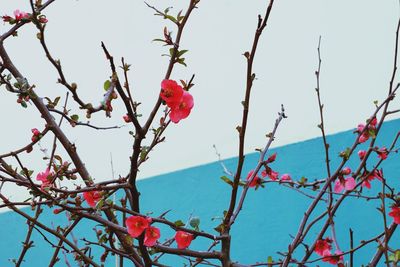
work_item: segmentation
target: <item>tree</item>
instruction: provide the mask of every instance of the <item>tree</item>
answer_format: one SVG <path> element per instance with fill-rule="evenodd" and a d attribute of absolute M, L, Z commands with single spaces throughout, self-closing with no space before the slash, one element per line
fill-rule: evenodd
<path fill-rule="evenodd" d="M 400 133 L 395 134 L 392 143 L 384 147 L 377 147 L 375 141 L 383 123 L 388 116 L 399 111 L 390 107 L 399 85 L 396 81 L 398 37 L 400 22 L 397 27 L 393 71 L 386 99 L 375 103 L 376 109 L 364 123 L 357 126 L 353 146 L 344 149 L 340 156 L 343 160 L 335 171 L 330 164 L 329 145 L 326 140 L 323 111 L 319 85 L 321 66 L 320 45 L 318 45 L 318 67 L 315 73 L 317 82 L 316 89 L 321 120 L 319 125 L 324 143 L 327 178 L 311 181 L 304 178 L 295 181 L 289 174 L 280 175 L 270 167 L 277 158 L 277 154 L 267 155 L 281 121 L 286 117 L 283 105 L 272 130 L 267 136 L 268 140 L 264 148 L 260 150 L 260 158 L 253 170 L 247 174 L 243 173 L 245 153 L 244 148 L 249 114 L 251 93 L 256 76 L 252 68 L 261 36 L 268 24 L 274 4 L 273 0 L 268 3 L 264 15 L 259 15 L 251 49 L 243 54 L 247 63 L 245 93 L 241 123 L 236 129 L 239 137 L 238 165 L 233 173 L 229 172 L 221 178 L 232 188 L 229 202 L 221 223 L 215 227 L 216 232 L 210 233 L 200 231 L 200 218 L 193 217 L 186 223 L 180 220 L 172 222 L 168 217 L 168 212 L 155 216 L 141 213 L 140 196 L 137 180 L 139 168 L 148 160 L 153 149 L 164 141 L 166 131 L 170 126 L 188 118 L 195 101 L 190 92 L 194 85 L 194 75 L 188 80 L 174 81 L 170 76 L 177 65 L 186 66 L 185 58 L 187 51 L 180 46 L 187 23 L 198 6 L 200 0 L 190 0 L 186 10 L 173 14 L 169 8 L 164 10 L 148 5 L 157 15 L 169 21 L 175 27 L 176 35 L 164 26 L 163 37 L 153 40 L 165 45 L 169 62 L 155 106 L 145 119 L 141 120 L 140 107 L 132 93 L 128 74 L 131 66 L 122 58 L 120 67 L 104 42 L 100 45 L 110 65 L 110 78 L 105 81 L 103 99 L 98 106 L 82 99 L 77 83 L 70 82 L 64 71 L 60 61 L 53 56 L 46 41 L 46 26 L 49 22 L 43 12 L 54 0 L 43 2 L 30 0 L 31 8 L 29 13 L 16 10 L 13 16 L 3 15 L 3 20 L 11 28 L 0 36 L 1 84 L 8 92 L 17 96 L 17 102 L 26 109 L 31 102 L 46 124 L 44 129 L 32 129 L 31 142 L 14 151 L 0 155 L 1 186 L 7 183 L 16 184 L 30 192 L 31 198 L 23 202 L 12 201 L 0 191 L 1 207 L 7 207 L 27 219 L 28 231 L 20 256 L 15 262 L 18 267 L 31 246 L 31 233 L 39 229 L 59 239 L 49 266 L 55 265 L 63 248 L 70 247 L 78 264 L 86 266 L 98 266 L 111 254 L 119 255 L 123 266 L 124 259 L 138 266 L 163 266 L 163 254 L 186 256 L 189 265 L 244 266 L 231 259 L 231 229 L 239 216 L 249 190 L 257 189 L 271 181 L 288 186 L 300 192 L 310 187 L 316 192 L 299 225 L 299 229 L 288 248 L 277 260 L 268 259 L 265 263 L 257 263 L 252 266 L 288 266 L 292 264 L 305 265 L 320 261 L 344 266 L 344 256 L 355 254 L 361 248 L 373 242 L 381 244 L 370 263 L 371 267 L 377 265 L 383 255 L 388 265 L 399 261 L 399 249 L 391 246 L 389 242 L 400 221 L 400 204 L 399 195 L 386 178 L 380 165 L 391 153 L 397 152 L 396 143 Z M 132 129 L 132 153 L 130 159 L 129 173 L 125 176 L 100 182 L 94 181 L 79 154 L 76 145 L 66 136 L 63 122 L 68 122 L 72 127 L 83 126 L 101 129 L 82 120 L 69 106 L 70 96 L 75 105 L 86 112 L 87 120 L 104 112 L 106 117 L 112 116 L 114 100 L 119 98 L 127 113 L 122 118 Z M 47 58 L 58 73 L 58 83 L 64 86 L 67 96 L 52 98 L 38 94 L 34 82 L 28 80 L 8 55 L 3 43 L 17 34 L 18 30 L 28 24 L 34 24 L 38 31 L 37 36 Z M 373 200 L 379 202 L 384 228 L 374 238 L 360 243 L 348 251 L 342 251 L 335 235 L 335 213 L 347 197 L 358 197 L 360 201 Z M 48 161 L 48 168 L 39 172 L 30 169 L 28 160 L 21 160 L 21 155 L 30 152 L 39 145 L 42 139 L 54 137 L 49 154 L 43 159 Z M 86 247 L 81 249 L 68 235 L 83 220 L 95 221 L 104 230 L 96 229 L 97 241 L 85 239 Z M 55 230 L 39 221 L 44 207 L 51 207 L 55 216 L 67 215 L 71 222 L 67 228 Z M 370 181 L 376 179 L 382 182 L 382 190 L 378 197 L 370 197 L 363 194 L 363 188 L 371 187 Z M 200 251 L 190 249 L 190 244 L 195 237 L 209 239 L 209 246 Z M 161 236 L 160 224 L 173 229 L 174 235 L 165 242 L 159 241 Z M 321 225 L 317 236 L 312 237 L 313 241 L 306 243 L 305 238 L 310 235 L 309 231 L 317 222 Z M 326 210 L 314 220 L 310 219 L 317 206 L 326 201 Z M 360 157 L 359 166 L 353 171 L 345 165 L 351 157 Z M 101 246 L 105 251 L 99 258 L 90 254 L 90 246 Z M 22 210 L 17 206 L 30 206 L 36 210 L 33 217 Z M 125 194 L 119 203 L 110 199 L 116 192 Z M 379 162 L 370 165 L 370 156 L 377 154 Z M 60 154 L 57 144 L 61 145 L 68 159 Z M 369 143 L 367 150 L 359 150 L 361 143 Z M 76 180 L 82 182 L 82 186 L 69 183 Z M 310 260 L 311 255 L 318 255 L 317 260 Z M 10 160 L 15 160 L 17 168 L 11 165 Z M 326 234 L 329 229 L 333 234 Z"/>

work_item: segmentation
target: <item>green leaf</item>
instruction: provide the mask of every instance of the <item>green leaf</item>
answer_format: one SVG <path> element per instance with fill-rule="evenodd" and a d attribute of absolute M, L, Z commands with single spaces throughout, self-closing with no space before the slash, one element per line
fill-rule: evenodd
<path fill-rule="evenodd" d="M 22 100 L 21 105 L 23 108 L 27 108 L 27 104 L 24 100 L 23 102 Z"/>
<path fill-rule="evenodd" d="M 194 228 L 197 232 L 199 230 L 200 220 L 200 218 L 198 217 L 195 217 L 191 218 L 189 222 L 190 226 Z"/>
<path fill-rule="evenodd" d="M 221 234 L 222 234 L 223 230 L 224 232 L 224 226 L 222 222 L 221 224 L 214 228 L 214 230 Z"/>
<path fill-rule="evenodd" d="M 59 95 L 58 98 L 57 96 L 53 102 L 53 105 L 56 106 L 57 106 L 58 103 L 60 99 Z"/>
<path fill-rule="evenodd" d="M 180 50 L 182 51 L 178 51 L 177 56 L 178 57 L 180 57 L 187 52 L 189 51 L 187 50 Z"/>
<path fill-rule="evenodd" d="M 178 220 L 173 223 L 178 227 L 182 227 L 185 226 L 185 225 L 182 220 Z"/>
<path fill-rule="evenodd" d="M 180 58 L 177 60 L 177 64 L 178 63 L 185 66 L 186 68 L 187 66 L 188 65 L 184 62 L 185 58 Z"/>
<path fill-rule="evenodd" d="M 152 42 L 165 42 L 165 40 L 157 38 L 158 39 L 153 39 Z"/>
<path fill-rule="evenodd" d="M 219 178 L 228 184 L 232 186 L 233 186 L 233 181 L 228 178 L 229 177 L 223 176 Z"/>
<path fill-rule="evenodd" d="M 350 156 L 350 154 L 351 150 L 348 146 L 345 151 L 343 151 L 338 155 L 341 157 L 346 160 L 348 160 Z"/>
<path fill-rule="evenodd" d="M 105 81 L 103 86 L 105 91 L 106 91 L 110 88 L 111 84 L 111 81 L 109 80 L 107 80 Z"/>
<path fill-rule="evenodd" d="M 267 261 L 267 263 L 273 263 L 273 260 L 271 256 L 268 256 Z"/>
<path fill-rule="evenodd" d="M 76 122 L 79 120 L 79 116 L 76 114 L 75 114 L 71 116 L 71 119 Z"/>

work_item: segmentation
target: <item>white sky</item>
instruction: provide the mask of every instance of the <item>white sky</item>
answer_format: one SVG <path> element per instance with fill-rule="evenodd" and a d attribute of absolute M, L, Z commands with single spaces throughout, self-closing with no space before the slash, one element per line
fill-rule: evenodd
<path fill-rule="evenodd" d="M 326 130 L 331 133 L 349 129 L 364 121 L 374 109 L 373 101 L 384 99 L 391 74 L 396 23 L 399 15 L 398 1 L 354 0 L 323 1 L 319 0 L 276 0 L 268 26 L 261 39 L 254 66 L 257 79 L 254 83 L 246 146 L 246 151 L 251 152 L 265 144 L 265 134 L 271 130 L 281 103 L 285 105 L 288 117 L 281 125 L 274 147 L 318 136 L 320 132 L 316 126 L 319 122 L 318 107 L 314 88 L 316 83 L 314 72 L 317 66 L 317 38 L 322 35 L 322 56 L 321 91 L 325 108 Z M 195 86 L 191 91 L 195 100 L 195 106 L 189 118 L 168 129 L 166 142 L 158 146 L 140 172 L 141 178 L 218 160 L 212 146 L 216 145 L 223 158 L 236 156 L 238 135 L 235 128 L 240 122 L 244 95 L 246 62 L 242 54 L 250 48 L 259 13 L 263 14 L 268 1 L 202 1 L 190 19 L 182 39 L 181 48 L 190 50 L 186 55 L 188 67 L 176 66 L 171 78 L 187 80 L 196 73 Z M 60 59 L 68 81 L 77 83 L 82 99 L 96 103 L 101 99 L 103 82 L 110 76 L 110 70 L 99 43 L 104 42 L 117 61 L 122 55 L 131 66 L 130 79 L 134 97 L 142 103 L 140 110 L 146 117 L 156 100 L 161 81 L 166 71 L 167 58 L 159 56 L 168 50 L 151 39 L 161 38 L 164 25 L 176 33 L 171 23 L 156 16 L 142 1 L 122 0 L 115 1 L 95 0 L 57 0 L 44 13 L 48 17 L 47 40 L 53 56 Z M 131 151 L 129 127 L 103 132 L 84 127 L 72 128 L 65 124 L 65 129 L 71 141 L 76 143 L 79 153 L 97 182 L 111 177 L 110 157 L 112 153 L 116 175 L 127 173 Z M 64 88 L 56 84 L 57 74 L 46 60 L 36 37 L 34 25 L 28 25 L 19 30 L 19 38 L 9 38 L 5 44 L 16 65 L 32 84 L 36 84 L 38 95 L 65 96 Z M 16 97 L 1 89 L 0 96 L 2 129 L 0 154 L 18 148 L 31 138 L 30 128 L 43 129 L 44 124 L 33 106 L 25 110 L 16 105 Z M 114 105 L 113 117 L 109 119 L 99 113 L 93 116 L 92 123 L 101 126 L 122 125 L 123 105 L 119 99 Z M 0 14 L 11 14 L 16 8 L 29 12 L 28 0 L 0 0 Z M 188 1 L 153 1 L 147 2 L 162 9 L 172 5 L 174 14 L 187 6 Z M 37 172 L 45 169 L 40 152 L 24 158 L 24 162 Z M 0 32 L 6 31 L 10 26 L 0 24 Z M 52 139 L 48 138 L 42 143 L 45 148 Z M 21 193 L 8 188 L 15 197 Z M 76 108 L 76 112 L 83 118 L 85 114 Z"/>

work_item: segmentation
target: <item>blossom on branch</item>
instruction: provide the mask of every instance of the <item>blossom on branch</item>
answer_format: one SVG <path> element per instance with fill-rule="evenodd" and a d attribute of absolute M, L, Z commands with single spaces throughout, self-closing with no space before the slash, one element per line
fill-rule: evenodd
<path fill-rule="evenodd" d="M 254 172 L 252 169 L 248 174 L 246 179 L 248 183 L 248 186 L 251 187 L 258 187 L 256 186 L 260 185 L 261 181 L 260 177 L 257 175 L 256 174 L 252 180 L 251 182 L 250 180 L 252 176 L 253 176 Z"/>
<path fill-rule="evenodd" d="M 184 231 L 177 231 L 175 237 L 174 237 L 176 242 L 179 249 L 186 249 L 191 243 L 193 239 L 193 235 Z"/>
<path fill-rule="evenodd" d="M 354 189 L 356 185 L 355 180 L 353 177 L 346 178 L 340 177 L 342 178 L 339 178 L 335 181 L 334 190 L 335 193 L 341 193 L 344 189 L 348 191 L 350 191 Z"/>
<path fill-rule="evenodd" d="M 50 173 L 50 169 L 48 167 L 45 172 L 38 173 L 36 177 L 36 180 L 42 182 L 41 189 L 42 190 L 51 186 L 51 184 L 53 173 Z"/>
<path fill-rule="evenodd" d="M 95 207 L 97 203 L 102 197 L 102 192 L 96 191 L 85 191 L 83 194 L 84 199 L 85 199 L 89 206 L 94 207 Z"/>
<path fill-rule="evenodd" d="M 172 122 L 177 123 L 181 120 L 188 117 L 194 105 L 193 97 L 190 93 L 186 91 L 179 85 L 178 85 L 176 81 L 172 80 L 163 80 L 161 84 L 161 90 L 160 95 L 161 99 L 165 101 L 166 105 L 170 108 L 170 113 L 169 115 Z"/>
<path fill-rule="evenodd" d="M 145 246 L 150 247 L 154 246 L 159 238 L 160 238 L 160 231 L 158 228 L 151 226 L 149 226 L 145 231 L 144 244 Z"/>
<path fill-rule="evenodd" d="M 135 238 L 139 236 L 143 233 L 143 231 L 149 227 L 149 219 L 147 219 L 141 216 L 130 216 L 125 221 L 129 235 Z"/>
<path fill-rule="evenodd" d="M 389 212 L 389 216 L 393 217 L 394 221 L 394 223 L 399 224 L 400 224 L 400 207 L 398 206 L 393 206 L 391 210 L 391 212 Z"/>

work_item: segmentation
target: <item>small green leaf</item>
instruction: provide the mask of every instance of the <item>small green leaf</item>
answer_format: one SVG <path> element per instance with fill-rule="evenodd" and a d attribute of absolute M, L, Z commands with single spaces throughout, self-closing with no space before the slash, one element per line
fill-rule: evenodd
<path fill-rule="evenodd" d="M 79 116 L 76 114 L 75 114 L 71 116 L 71 119 L 76 122 L 79 120 Z"/>
<path fill-rule="evenodd" d="M 195 217 L 191 218 L 189 222 L 190 226 L 194 228 L 197 232 L 199 230 L 200 220 L 200 218 L 198 217 Z"/>
<path fill-rule="evenodd" d="M 223 176 L 219 178 L 228 184 L 232 186 L 233 186 L 233 181 L 228 178 L 229 177 Z"/>
<path fill-rule="evenodd" d="M 57 96 L 53 102 L 53 105 L 56 106 L 57 106 L 58 103 L 60 99 L 59 95 L 58 98 Z"/>
<path fill-rule="evenodd" d="M 109 80 L 107 80 L 105 81 L 103 86 L 105 91 L 107 91 L 111 85 L 111 81 Z"/>
<path fill-rule="evenodd" d="M 187 52 L 189 51 L 187 50 L 182 50 L 177 53 L 177 57 L 180 57 Z"/>
<path fill-rule="evenodd" d="M 178 227 L 182 227 L 185 226 L 185 225 L 182 220 L 178 220 L 173 223 Z"/>

